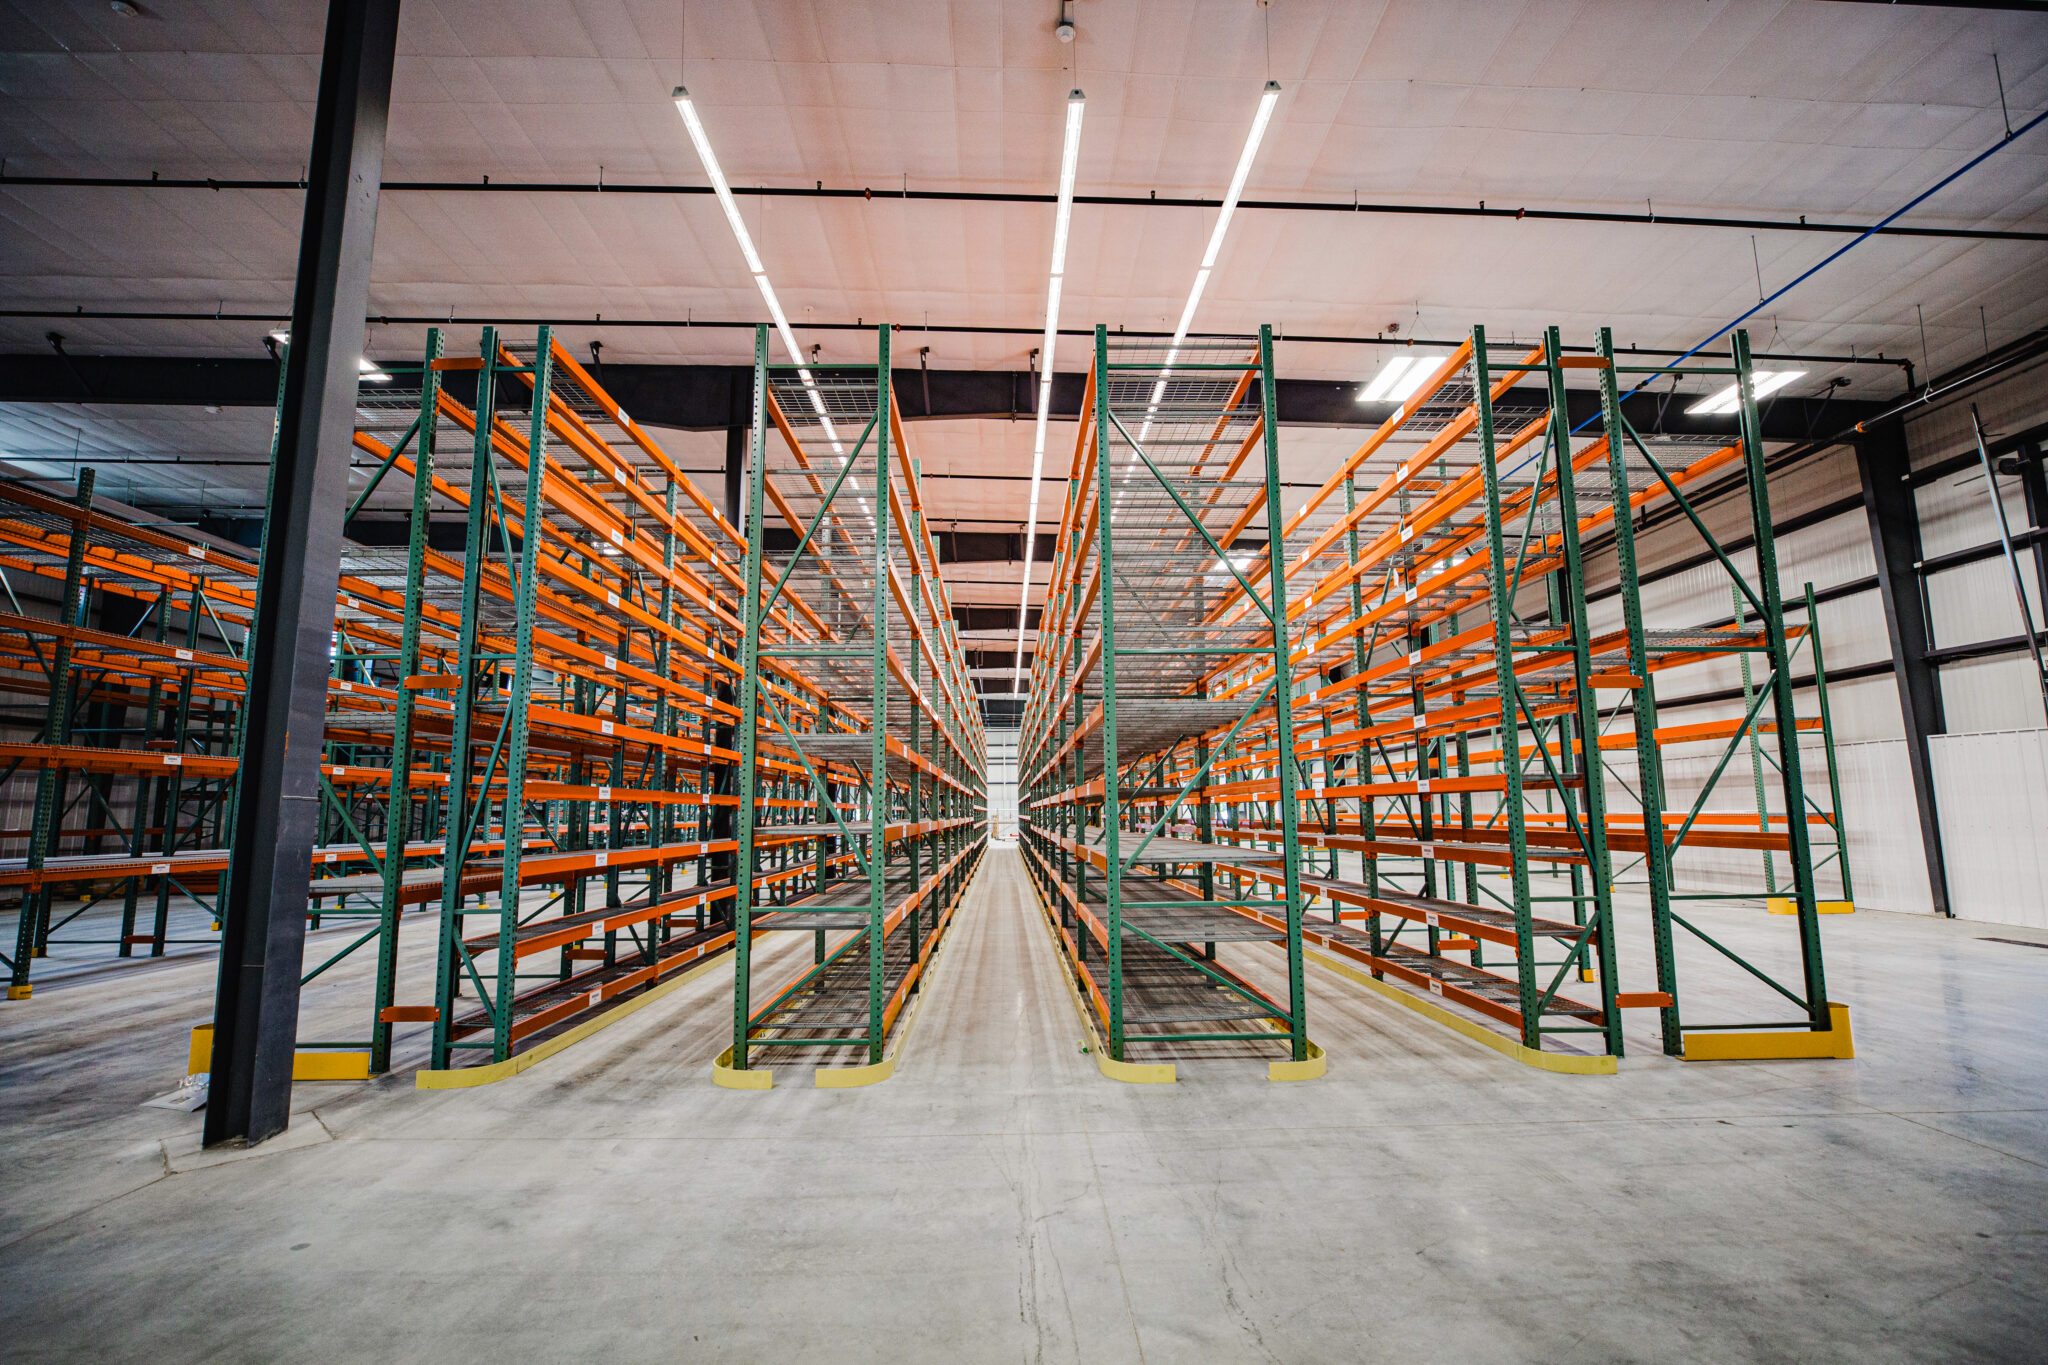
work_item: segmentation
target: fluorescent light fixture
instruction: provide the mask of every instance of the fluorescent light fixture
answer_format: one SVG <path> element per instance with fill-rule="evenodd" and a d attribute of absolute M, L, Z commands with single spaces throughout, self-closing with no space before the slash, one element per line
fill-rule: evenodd
<path fill-rule="evenodd" d="M 1243 149 L 1204 256 L 1202 265 L 1204 273 L 1215 265 L 1229 223 L 1234 212 L 1281 90 L 1277 82 L 1269 80 L 1263 92 Z"/>
<path fill-rule="evenodd" d="M 730 189 L 729 184 L 687 90 L 679 84 L 671 95 L 749 270 L 765 302 L 773 324 L 791 360 L 798 366 L 798 377 L 836 455 L 845 456 L 843 444 L 809 368 L 804 367 L 803 356 Z M 864 510 L 869 510 L 865 499 L 857 499 Z"/>
<path fill-rule="evenodd" d="M 366 357 L 359 357 L 358 361 L 360 377 L 363 382 L 378 383 L 385 383 L 390 382 L 392 376 Z"/>
<path fill-rule="evenodd" d="M 1160 379 L 1155 385 L 1138 439 L 1141 444 L 1149 438 L 1153 423 L 1179 351 L 1184 344 L 1199 303 L 1220 254 L 1220 250 L 1282 89 L 1278 81 L 1267 81 L 1188 298 L 1168 350 Z M 1127 479 L 1136 460 L 1135 450 L 1123 469 L 1123 478 Z"/>
<path fill-rule="evenodd" d="M 287 344 L 290 338 L 288 330 L 278 329 L 267 333 L 270 339 L 280 344 Z"/>
<path fill-rule="evenodd" d="M 1404 355 L 1392 357 L 1357 396 L 1360 403 L 1370 403 L 1386 401 L 1403 402 L 1414 395 L 1433 372 L 1442 357 L 1430 354 L 1418 355 Z"/>
<path fill-rule="evenodd" d="M 1034 451 L 1024 543 L 1017 644 L 1013 662 L 1013 688 L 1021 683 L 1037 519 L 1053 377 L 1057 327 L 1085 102 L 1084 92 L 1074 88 L 1068 98 L 1043 337 L 1040 350 L 1041 362 L 1039 391 L 1034 432 Z"/>
<path fill-rule="evenodd" d="M 729 187 L 721 166 L 710 144 L 705 130 L 684 87 L 676 86 L 673 93 L 673 99 L 722 209 L 739 244 L 751 274 L 762 275 L 764 269 Z"/>
<path fill-rule="evenodd" d="M 1688 407 L 1687 415 L 1722 415 L 1736 413 L 1741 405 L 1737 383 L 1731 383 L 1723 389 Z M 1753 371 L 1751 377 L 1754 397 L 1759 401 L 1805 375 L 1803 370 Z"/>

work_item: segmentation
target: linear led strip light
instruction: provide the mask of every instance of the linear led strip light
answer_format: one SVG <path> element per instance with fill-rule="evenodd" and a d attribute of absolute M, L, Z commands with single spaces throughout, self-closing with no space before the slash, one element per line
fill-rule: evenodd
<path fill-rule="evenodd" d="M 844 446 L 811 371 L 805 366 L 797 342 L 734 199 L 727 180 L 687 90 L 681 85 L 675 87 L 672 97 L 756 285 L 764 299 L 776 329 L 793 363 L 814 411 L 822 425 L 835 455 L 846 457 Z M 864 498 L 857 498 L 864 512 L 872 517 L 872 511 Z"/>
<path fill-rule="evenodd" d="M 1241 154 L 1182 314 L 1170 344 L 1162 372 L 1153 389 L 1138 442 L 1147 441 L 1179 351 L 1184 344 L 1199 303 L 1217 261 L 1225 236 L 1281 91 L 1278 81 L 1267 81 Z M 1124 469 L 1126 479 L 1136 461 L 1135 450 Z"/>
<path fill-rule="evenodd" d="M 1021 659 L 1024 650 L 1042 472 L 1054 370 L 1053 360 L 1083 116 L 1086 102 L 1082 90 L 1072 90 L 1068 98 L 1043 340 L 1041 346 L 1041 368 L 1034 437 L 1034 450 L 1024 546 L 1017 645 L 1013 664 L 1013 690 L 1022 679 Z"/>
<path fill-rule="evenodd" d="M 1731 384 L 1685 409 L 1689 415 L 1713 415 L 1732 414 L 1738 411 L 1740 404 L 1738 383 Z M 1758 401 L 1802 377 L 1806 372 L 1802 370 L 1756 371 L 1751 374 L 1753 396 Z"/>

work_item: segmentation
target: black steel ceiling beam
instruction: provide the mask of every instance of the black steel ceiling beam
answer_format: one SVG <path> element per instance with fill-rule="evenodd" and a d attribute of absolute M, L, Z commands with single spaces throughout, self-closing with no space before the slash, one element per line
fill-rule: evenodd
<path fill-rule="evenodd" d="M 712 319 L 653 317 L 603 319 L 597 314 L 590 320 L 513 316 L 498 311 L 488 315 L 371 315 L 365 320 L 377 326 L 428 327 L 492 326 L 502 328 L 547 325 L 633 330 L 752 331 L 762 323 L 757 319 Z M 0 320 L 229 322 L 275 329 L 290 319 L 271 312 L 233 312 L 184 309 L 106 309 L 75 305 L 68 308 L 0 308 Z M 1276 335 L 1276 339 L 1291 344 L 1430 348 L 1449 351 L 1463 339 L 1435 339 L 1384 334 L 1346 335 L 1296 333 Z M 1881 351 L 1869 354 L 1821 354 L 1754 351 L 1754 359 L 1856 367 L 1874 367 L 1902 370 L 1911 389 L 1913 368 L 1909 359 L 1888 357 Z M 1042 326 L 920 324 L 903 329 L 920 335 L 1042 337 Z M 1622 348 L 1629 357 L 1640 359 L 1727 359 L 1727 352 L 1632 346 Z M 859 318 L 854 322 L 805 320 L 806 332 L 872 332 L 874 326 Z M 1118 338 L 1152 340 L 1172 338 L 1172 332 L 1120 327 L 1114 332 Z M 1189 332 L 1193 340 L 1239 340 L 1239 333 Z M 1092 339 L 1093 327 L 1058 328 L 1059 335 Z M 1591 354 L 1593 347 L 1567 344 L 1566 353 Z"/>
<path fill-rule="evenodd" d="M 110 356 L 62 356 L 52 354 L 0 355 L 0 402 L 247 406 L 269 407 L 275 400 L 276 368 L 272 360 Z M 605 363 L 602 383 L 641 424 L 696 430 L 728 430 L 747 421 L 751 368 L 719 365 Z M 1035 412 L 1037 377 L 1029 371 L 936 370 L 896 372 L 896 399 L 904 419 L 1029 419 Z M 1282 425 L 1369 428 L 1385 420 L 1398 404 L 1357 402 L 1358 382 L 1279 379 L 1276 397 Z M 1764 437 L 1770 440 L 1807 440 L 1824 427 L 1854 422 L 1882 406 L 1876 402 L 1776 395 L 1763 405 Z M 1685 411 L 1698 396 L 1643 392 L 1623 398 L 1623 412 L 1639 433 L 1734 435 L 1735 416 L 1691 416 Z M 1065 415 L 1079 411 L 1086 381 L 1083 373 L 1055 373 L 1051 411 Z M 1598 392 L 1572 389 L 1567 399 L 1575 426 L 1598 413 Z M 1546 393 L 1533 385 L 1506 394 L 1496 406 L 1546 406 Z M 452 370 L 445 386 L 461 402 L 473 399 L 473 374 Z"/>
<path fill-rule="evenodd" d="M 1962 644 L 1935 648 L 1927 651 L 1924 657 L 1929 664 L 1937 666 L 1999 656 L 2029 652 L 2028 638 L 2022 634 Z M 2048 646 L 2048 632 L 2035 632 L 2035 642 Z"/>
<path fill-rule="evenodd" d="M 952 605 L 952 616 L 961 631 L 1015 631 L 1018 627 L 1018 611 L 1017 607 L 985 605 L 956 604 Z M 1038 607 L 1032 607 L 1027 614 L 1026 629 L 1035 631 L 1039 625 L 1042 610 Z"/>
<path fill-rule="evenodd" d="M 2048 231 L 1994 227 L 1872 226 L 1864 223 L 1809 220 L 1808 214 L 1768 217 L 1659 213 L 1652 206 L 1624 211 L 1531 207 L 1525 204 L 1447 203 L 1244 198 L 1239 209 L 1281 212 L 1603 224 L 1625 226 L 1854 235 L 1869 233 L 1938 239 L 2048 241 Z M 475 180 L 405 180 L 386 183 L 385 193 L 670 196 L 712 196 L 709 184 L 493 180 L 485 176 Z M 1058 202 L 1052 193 L 914 189 L 907 187 L 826 187 L 815 181 L 813 186 L 734 186 L 734 196 L 786 199 L 1048 205 Z M 292 192 L 303 189 L 301 182 L 278 178 L 215 177 L 0 175 L 0 187 L 188 191 Z M 1218 209 L 1222 201 L 1211 197 L 1160 195 L 1156 191 L 1145 194 L 1074 194 L 1074 204 L 1118 208 Z M 2007 8 L 2039 8 L 2008 0 Z"/>

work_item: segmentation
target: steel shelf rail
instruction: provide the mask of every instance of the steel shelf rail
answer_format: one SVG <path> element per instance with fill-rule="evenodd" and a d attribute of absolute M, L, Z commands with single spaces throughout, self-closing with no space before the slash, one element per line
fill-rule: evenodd
<path fill-rule="evenodd" d="M 1270 328 L 1253 337 L 1170 345 L 1114 339 L 1098 326 L 1081 433 L 1070 475 L 1019 750 L 1021 847 L 1080 990 L 1096 1011 L 1109 1061 L 1130 1062 L 1133 1050 L 1243 1044 L 1302 1063 L 1310 1058 L 1302 952 L 1302 902 L 1292 751 L 1274 767 L 1277 847 L 1270 852 L 1235 849 L 1212 840 L 1209 798 L 1199 801 L 1190 838 L 1168 829 L 1249 727 L 1291 737 L 1296 696 L 1284 624 L 1288 619 L 1280 492 Z M 1287 999 L 1274 999 L 1216 957 L 1218 941 L 1272 942 L 1284 951 Z M 1233 546 L 1254 525 L 1262 528 L 1271 588 L 1261 594 L 1246 576 L 1251 557 Z M 1226 668 L 1263 669 L 1264 685 L 1222 695 L 1210 683 Z M 1251 606 L 1239 618 L 1221 619 L 1216 606 L 1240 589 Z"/>
<path fill-rule="evenodd" d="M 772 887 L 743 879 L 735 904 L 736 963 L 732 1046 L 720 1060 L 721 1072 L 745 1073 L 784 1059 L 818 1063 L 821 1074 L 883 1063 L 889 1033 L 948 925 L 986 844 L 985 737 L 924 516 L 918 462 L 911 457 L 890 384 L 892 328 L 878 327 L 872 365 L 770 366 L 767 327 L 757 330 L 740 679 L 739 769 L 738 862 L 748 869 L 768 858 Z M 807 931 L 814 939 L 814 964 L 756 1006 L 751 945 L 756 935 L 776 931 Z M 794 539 L 789 551 L 771 550 L 765 527 L 772 511 Z M 772 826 L 759 817 L 779 803 L 801 818 Z"/>

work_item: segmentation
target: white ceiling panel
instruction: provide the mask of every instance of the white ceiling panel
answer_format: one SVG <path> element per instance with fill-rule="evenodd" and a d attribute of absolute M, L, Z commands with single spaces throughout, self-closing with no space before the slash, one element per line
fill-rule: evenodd
<path fill-rule="evenodd" d="M 1227 182 L 1265 79 L 1284 90 L 1246 198 L 1556 208 L 1872 222 L 2000 139 L 2005 125 L 1989 60 L 1998 53 L 2013 120 L 2048 108 L 2048 19 L 2025 13 L 1786 0 L 1144 0 L 1077 0 L 1078 42 L 1053 41 L 1051 4 L 932 0 L 820 5 L 806 0 L 406 0 L 386 161 L 389 179 L 701 184 L 704 178 L 667 96 L 685 77 L 733 184 L 872 190 L 872 199 L 738 198 L 799 337 L 831 359 L 864 357 L 872 340 L 815 324 L 895 321 L 901 365 L 1022 370 L 1039 339 L 1052 215 L 1048 205 L 905 201 L 890 190 L 1052 192 L 1067 90 L 1088 92 L 1079 193 L 1216 197 Z M 1476 321 L 1507 338 L 1613 326 L 1622 345 L 1689 346 L 1848 242 L 1834 234 L 1244 209 L 1236 219 L 1196 324 L 1203 331 L 1276 326 L 1283 374 L 1363 380 L 1381 352 L 1286 338 L 1381 332 L 1453 339 Z M 152 0 L 130 21 L 97 0 L 0 0 L 0 151 L 9 174 L 298 178 L 306 157 L 325 8 L 318 0 Z M 760 320 L 763 308 L 715 202 L 706 195 L 387 193 L 379 210 L 372 314 L 553 319 L 577 353 L 598 339 L 610 361 L 742 363 L 752 352 L 746 329 L 626 327 L 626 320 Z M 296 191 L 82 189 L 0 185 L 0 308 L 282 314 L 289 306 L 300 210 Z M 1750 323 L 1760 345 L 1787 350 L 1903 354 L 1941 370 L 2037 325 L 2048 305 L 2048 256 L 2039 243 L 1891 238 L 1869 240 Z M 1215 210 L 1079 204 L 1074 214 L 1062 322 L 1171 329 L 1190 287 Z M 66 441 L 101 458 L 261 458 L 267 416 L 85 407 L 0 412 L 0 442 L 56 462 Z M 1030 421 L 915 423 L 934 521 L 971 527 L 1016 526 L 1029 490 Z M 260 356 L 261 322 L 0 318 L 0 347 L 40 351 L 54 328 L 72 352 Z M 2009 146 L 1912 213 L 1917 225 L 2039 228 L 2048 223 L 2048 129 Z M 167 497 L 252 486 L 234 465 L 132 465 L 128 483 L 157 478 Z M 1347 453 L 1357 432 L 1288 432 L 1282 461 L 1289 481 L 1313 481 Z M 1054 520 L 1074 427 L 1062 420 L 1049 439 L 1043 517 Z M 374 326 L 370 352 L 395 359 L 419 347 L 423 325 Z M 718 468 L 723 437 L 677 434 L 701 469 Z M 924 325 L 1025 328 L 1017 335 L 920 334 Z M 1080 369 L 1086 342 L 1062 337 L 1056 366 Z M 1878 396 L 1896 381 L 1862 369 L 1852 393 Z"/>

